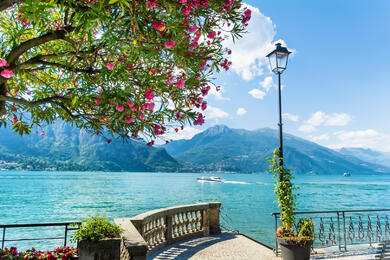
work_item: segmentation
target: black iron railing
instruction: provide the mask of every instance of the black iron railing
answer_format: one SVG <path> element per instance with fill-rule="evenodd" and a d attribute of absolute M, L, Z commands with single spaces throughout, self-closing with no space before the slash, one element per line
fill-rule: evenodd
<path fill-rule="evenodd" d="M 378 242 L 382 242 L 390 239 L 390 209 L 372 209 L 367 210 L 344 210 L 322 211 L 315 211 L 295 212 L 296 215 L 303 215 L 308 218 L 311 218 L 314 224 L 315 247 L 321 247 L 338 246 L 340 251 L 347 251 L 347 245 L 360 244 L 370 244 Z M 271 214 L 275 217 L 275 234 L 276 232 L 280 221 L 279 217 L 280 215 L 279 211 Z M 278 243 L 276 238 L 275 241 L 275 251 L 278 255 Z"/>
<path fill-rule="evenodd" d="M 27 224 L 16 224 L 0 225 L 0 226 L 3 230 L 2 231 L 1 248 L 3 249 L 6 241 L 7 242 L 25 241 L 34 240 L 64 240 L 63 244 L 66 246 L 67 242 L 68 235 L 68 231 L 77 230 L 78 228 L 81 224 L 81 222 L 57 222 L 55 223 L 49 223 Z M 6 230 L 12 228 L 23 228 L 44 227 L 54 227 L 56 226 L 63 226 L 64 228 L 64 236 L 58 237 L 49 237 L 27 238 L 18 238 L 6 239 Z"/>

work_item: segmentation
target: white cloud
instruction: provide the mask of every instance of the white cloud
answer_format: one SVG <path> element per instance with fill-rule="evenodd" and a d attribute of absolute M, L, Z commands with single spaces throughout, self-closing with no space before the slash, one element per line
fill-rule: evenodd
<path fill-rule="evenodd" d="M 266 91 L 267 92 L 274 86 L 273 82 L 273 78 L 270 76 L 266 77 L 265 77 L 263 81 L 260 82 L 260 84 Z"/>
<path fill-rule="evenodd" d="M 305 133 L 309 133 L 314 131 L 317 129 L 314 126 L 306 124 L 303 125 L 298 128 L 298 130 Z"/>
<path fill-rule="evenodd" d="M 223 96 L 224 90 L 225 89 L 221 86 L 217 86 L 211 83 L 208 84 L 211 86 L 210 90 L 208 94 L 208 96 L 214 95 L 217 100 L 229 100 L 231 99 Z"/>
<path fill-rule="evenodd" d="M 248 92 L 251 96 L 257 99 L 258 99 L 262 100 L 266 95 L 266 93 L 265 92 L 258 89 L 252 89 L 252 90 Z"/>
<path fill-rule="evenodd" d="M 365 129 L 367 130 L 345 131 L 339 131 L 334 133 L 334 136 L 340 141 L 338 144 L 334 144 L 329 146 L 331 148 L 354 147 L 365 148 L 369 148 L 374 150 L 385 151 L 387 152 L 390 151 L 390 135 L 381 133 L 373 129 Z"/>
<path fill-rule="evenodd" d="M 348 124 L 352 119 L 353 118 L 349 115 L 345 113 L 334 113 L 331 115 L 327 116 L 327 119 L 325 124 L 329 126 L 344 126 Z"/>
<path fill-rule="evenodd" d="M 291 114 L 287 113 L 285 113 L 281 115 L 286 119 L 294 122 L 298 122 L 299 120 L 299 119 L 298 115 Z"/>
<path fill-rule="evenodd" d="M 305 123 L 305 124 L 300 127 L 299 130 L 303 132 L 311 132 L 315 131 L 317 127 L 321 125 L 332 126 L 344 126 L 348 124 L 352 119 L 353 118 L 349 115 L 345 113 L 339 113 L 327 114 L 323 112 L 319 111 L 311 115 L 311 116 Z"/>
<path fill-rule="evenodd" d="M 237 115 L 242 116 L 246 114 L 247 112 L 245 108 L 238 108 L 236 113 Z"/>
<path fill-rule="evenodd" d="M 229 117 L 229 114 L 221 109 L 216 107 L 208 106 L 205 112 L 206 117 L 207 119 L 220 118 L 225 118 Z"/>
<path fill-rule="evenodd" d="M 313 136 L 309 139 L 314 142 L 325 141 L 329 140 L 330 138 L 329 134 L 326 133 L 321 135 L 315 136 Z"/>
<path fill-rule="evenodd" d="M 187 126 L 182 130 L 178 130 L 180 131 L 176 132 L 173 130 L 164 135 L 164 137 L 171 140 L 190 139 L 195 135 L 201 132 L 202 132 L 202 130 L 192 127 Z"/>
<path fill-rule="evenodd" d="M 263 67 L 269 64 L 265 57 L 274 47 L 273 41 L 276 34 L 275 27 L 270 18 L 263 15 L 258 8 L 252 6 L 244 3 L 244 7 L 249 8 L 252 12 L 252 16 L 247 27 L 248 34 L 247 32 L 242 39 L 233 43 L 232 39 L 227 39 L 223 45 L 233 51 L 230 57 L 232 62 L 232 70 L 241 76 L 245 80 L 250 80 L 257 76 L 263 75 Z"/>
<path fill-rule="evenodd" d="M 326 114 L 320 111 L 319 111 L 315 113 L 305 122 L 308 124 L 314 126 L 318 126 L 322 124 L 326 119 Z"/>

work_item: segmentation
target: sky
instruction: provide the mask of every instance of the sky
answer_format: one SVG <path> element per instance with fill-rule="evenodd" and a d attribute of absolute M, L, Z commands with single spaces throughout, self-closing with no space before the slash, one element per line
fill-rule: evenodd
<path fill-rule="evenodd" d="M 274 49 L 274 42 L 280 42 L 293 52 L 290 56 L 286 71 L 282 75 L 282 104 L 284 131 L 331 148 L 352 147 L 369 148 L 390 153 L 390 1 L 382 0 L 375 1 L 357 0 L 334 0 L 320 1 L 302 0 L 298 1 L 282 0 L 276 2 L 272 0 L 248 0 L 244 2 L 252 11 L 252 18 L 248 26 L 248 32 L 235 46 L 229 41 L 225 45 L 232 49 L 232 67 L 230 71 L 218 73 L 213 81 L 222 88 L 220 92 L 212 91 L 207 98 L 208 105 L 206 123 L 200 127 L 186 127 L 184 131 L 174 136 L 175 139 L 189 138 L 215 124 L 224 124 L 229 127 L 252 130 L 267 127 L 277 129 L 278 113 L 277 78 L 270 70 L 265 55 Z"/>

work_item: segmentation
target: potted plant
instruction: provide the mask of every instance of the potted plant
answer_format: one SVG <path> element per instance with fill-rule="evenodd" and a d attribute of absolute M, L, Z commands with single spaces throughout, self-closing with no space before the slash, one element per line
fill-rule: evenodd
<path fill-rule="evenodd" d="M 291 169 L 286 169 L 282 166 L 280 166 L 280 161 L 278 149 L 276 149 L 270 165 L 270 172 L 273 173 L 273 178 L 275 182 L 275 188 L 274 190 L 281 213 L 280 215 L 281 225 L 276 232 L 276 236 L 281 249 L 283 260 L 306 260 L 310 259 L 310 250 L 314 240 L 314 227 L 311 219 L 303 218 L 296 223 L 295 222 L 295 216 L 294 212 L 296 205 L 296 196 L 293 191 L 298 188 L 293 186 L 292 180 L 293 178 Z"/>
<path fill-rule="evenodd" d="M 121 245 L 120 234 L 122 231 L 120 227 L 110 222 L 104 215 L 100 216 L 98 215 L 90 216 L 90 219 L 85 219 L 82 224 L 75 232 L 73 236 L 73 241 L 79 241 L 78 246 L 79 259 L 86 260 L 100 260 L 111 259 L 113 260 L 120 259 L 120 247 Z"/>

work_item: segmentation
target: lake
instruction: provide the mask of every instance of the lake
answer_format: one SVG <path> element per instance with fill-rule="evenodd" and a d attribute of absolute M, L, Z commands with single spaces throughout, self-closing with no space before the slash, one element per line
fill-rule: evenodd
<path fill-rule="evenodd" d="M 273 247 L 274 235 L 274 219 L 270 214 L 279 210 L 274 203 L 273 182 L 270 175 L 234 174 L 211 174 L 225 179 L 226 183 L 217 183 L 197 182 L 196 178 L 208 174 L 180 173 L 136 173 L 122 172 L 118 173 L 88 172 L 38 172 L 16 171 L 0 171 L 0 224 L 76 221 L 86 218 L 90 214 L 105 213 L 108 218 L 130 217 L 154 209 L 177 205 L 213 201 L 222 202 L 221 217 L 223 227 L 237 230 Z M 335 176 L 316 176 L 300 175 L 293 182 L 300 187 L 298 201 L 298 210 L 308 211 L 321 210 L 390 208 L 390 176 L 361 176 L 355 175 L 351 177 Z M 39 249 L 53 249 L 55 242 L 30 242 L 17 245 L 23 248 L 34 246 Z M 29 230 L 7 230 L 7 238 L 19 238 L 23 236 L 32 236 L 37 233 L 24 234 Z M 63 229 L 46 231 L 63 235 Z M 9 242 L 5 246 L 12 246 Z"/>

